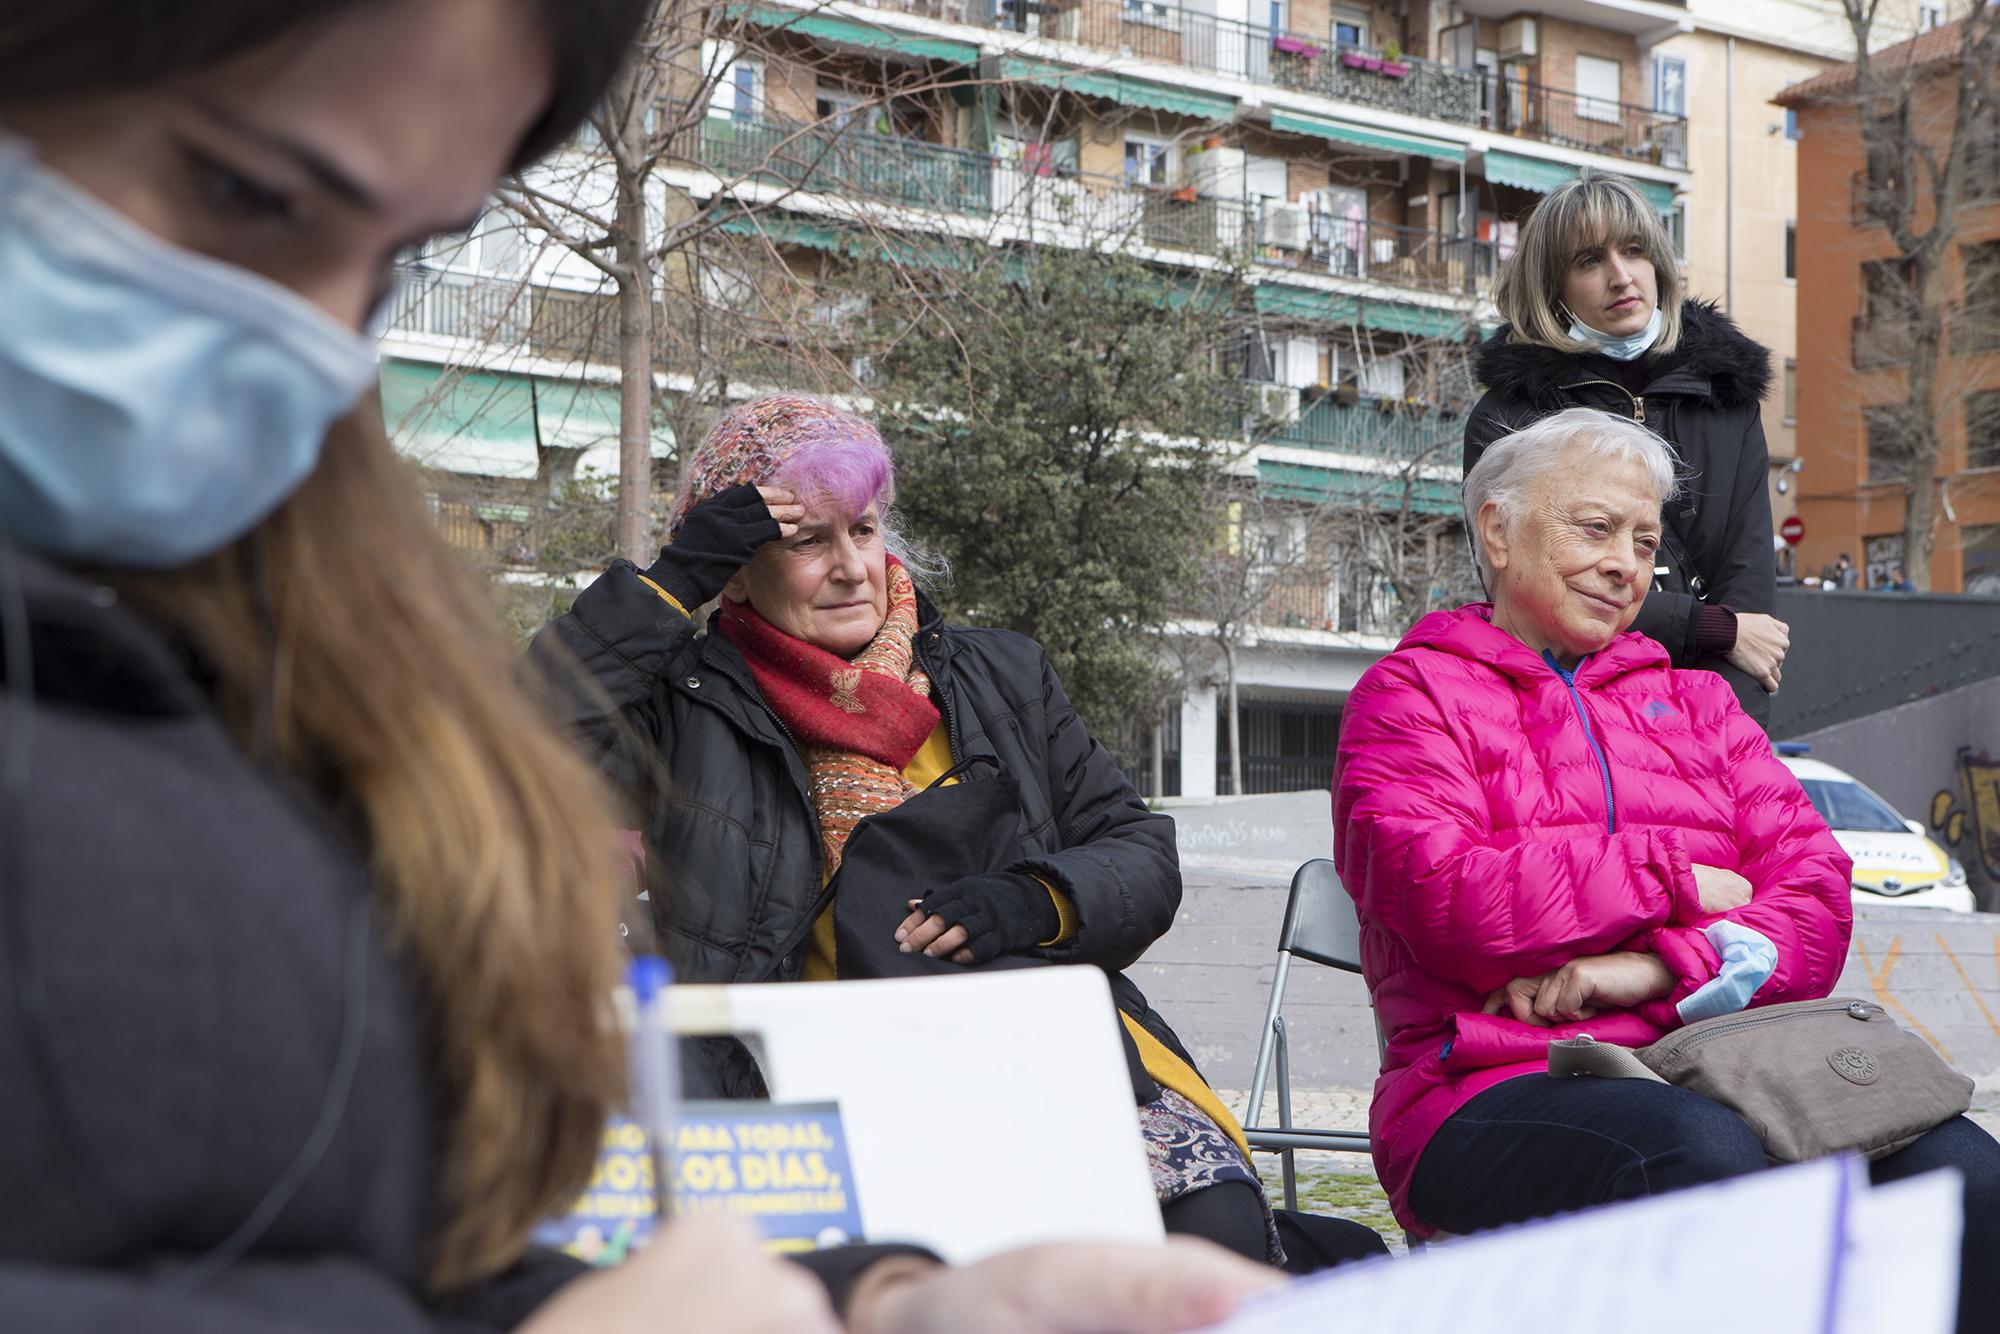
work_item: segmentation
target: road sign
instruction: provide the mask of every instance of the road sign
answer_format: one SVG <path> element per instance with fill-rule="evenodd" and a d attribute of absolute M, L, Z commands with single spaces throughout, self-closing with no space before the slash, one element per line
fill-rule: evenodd
<path fill-rule="evenodd" d="M 1779 529 L 1780 534 L 1787 544 L 1795 546 L 1801 542 L 1805 533 L 1805 527 L 1801 518 L 1796 515 L 1792 515 L 1783 520 Z"/>

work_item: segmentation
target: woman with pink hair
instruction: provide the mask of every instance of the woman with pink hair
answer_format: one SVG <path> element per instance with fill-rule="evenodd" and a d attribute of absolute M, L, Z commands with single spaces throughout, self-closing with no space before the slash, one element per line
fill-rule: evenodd
<path fill-rule="evenodd" d="M 618 561 L 539 639 L 543 652 L 565 648 L 593 678 L 574 719 L 635 804 L 654 869 L 650 898 L 663 948 L 682 978 L 705 982 L 825 981 L 1057 964 L 1094 964 L 1110 976 L 1156 1188 L 1169 1229 L 1206 1236 L 1254 1258 L 1308 1267 L 1383 1248 L 1367 1228 L 1281 1232 L 1252 1167 L 1241 1131 L 1168 1026 L 1123 973 L 1171 924 L 1182 892 L 1172 819 L 1151 811 L 1075 714 L 1040 647 L 1015 632 L 947 624 L 912 578 L 924 566 L 892 533 L 893 464 L 872 424 L 814 398 L 781 394 L 726 412 L 689 463 L 661 557 L 645 570 Z M 746 1052 L 714 1052 L 714 1075 L 726 1093 L 755 1094 L 760 1082 Z M 704 634 L 698 610 L 715 600 Z"/>

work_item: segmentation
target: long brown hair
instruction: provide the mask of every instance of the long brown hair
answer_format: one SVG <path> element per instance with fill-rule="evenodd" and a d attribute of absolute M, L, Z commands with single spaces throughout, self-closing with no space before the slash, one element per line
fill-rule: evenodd
<path fill-rule="evenodd" d="M 367 851 L 394 948 L 412 971 L 424 1009 L 444 1130 L 444 1171 L 428 1274 L 433 1291 L 448 1291 L 503 1268 L 520 1254 L 532 1223 L 567 1204 L 585 1183 L 606 1116 L 623 1087 L 621 1052 L 604 1010 L 620 959 L 615 932 L 620 877 L 607 793 L 529 695 L 486 595 L 435 533 L 408 468 L 394 454 L 372 400 L 332 428 L 316 472 L 282 507 L 243 541 L 192 566 L 165 573 L 99 572 L 165 630 L 190 644 L 213 675 L 216 702 L 241 743 L 324 797 L 352 825 Z M 9 98 L 147 83 L 227 57 L 360 2 L 347 0 L 64 0 L 0 20 L 0 87 Z M 600 93 L 644 10 L 644 0 L 534 0 L 557 49 L 559 92 L 522 155 L 561 140 Z"/>

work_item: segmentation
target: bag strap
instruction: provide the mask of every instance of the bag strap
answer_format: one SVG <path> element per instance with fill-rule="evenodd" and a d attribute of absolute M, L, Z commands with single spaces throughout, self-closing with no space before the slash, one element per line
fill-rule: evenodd
<path fill-rule="evenodd" d="M 1573 1038 L 1551 1040 L 1548 1045 L 1548 1074 L 1560 1076 L 1588 1075 L 1616 1079 L 1641 1079 L 1664 1083 L 1668 1082 L 1643 1063 L 1631 1049 L 1614 1044 L 1599 1042 L 1587 1035 Z"/>

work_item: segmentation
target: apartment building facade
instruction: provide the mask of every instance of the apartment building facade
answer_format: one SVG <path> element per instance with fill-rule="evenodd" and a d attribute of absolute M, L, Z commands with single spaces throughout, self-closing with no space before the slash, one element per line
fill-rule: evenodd
<path fill-rule="evenodd" d="M 1461 421 L 1475 391 L 1464 373 L 1464 350 L 1495 323 L 1490 291 L 1524 214 L 1583 165 L 1624 172 L 1669 216 L 1690 188 L 1688 118 L 1653 106 L 1648 43 L 1689 26 L 1685 8 L 1655 0 L 1571 0 L 1528 14 L 1498 0 L 1341 5 L 1325 0 L 1219 0 L 1187 6 L 1150 0 L 758 0 L 726 9 L 728 26 L 702 48 L 706 116 L 658 176 L 661 212 L 742 210 L 721 228 L 766 243 L 805 283 L 829 257 L 854 253 L 856 238 L 950 236 L 1013 245 L 1126 246 L 1159 267 L 1239 274 L 1263 333 L 1241 368 L 1259 430 L 1253 467 L 1264 486 L 1306 503 L 1373 494 L 1384 478 L 1418 472 L 1417 504 L 1441 514 L 1455 510 Z M 575 258 L 513 243 L 499 224 L 455 251 L 435 253 L 405 291 L 390 329 L 384 403 L 407 448 L 428 466 L 545 485 L 551 465 L 607 469 L 616 435 L 616 369 L 600 276 Z M 1248 791 L 1317 786 L 1327 781 L 1340 700 L 1405 627 L 1368 581 L 1339 578 L 1284 600 L 1238 653 Z M 1170 729 L 1167 793 L 1212 795 L 1228 763 L 1215 686 L 1195 685 Z M 486 514 L 455 515 L 503 544 L 508 501 L 488 501 Z M 667 395 L 694 385 L 700 368 L 664 365 L 656 375 Z M 500 328 L 504 360 L 472 346 Z"/>

